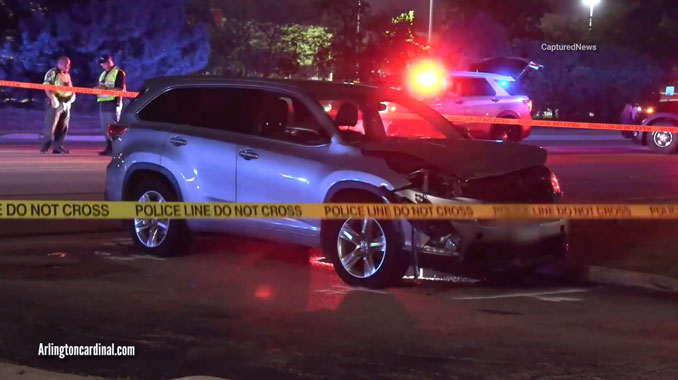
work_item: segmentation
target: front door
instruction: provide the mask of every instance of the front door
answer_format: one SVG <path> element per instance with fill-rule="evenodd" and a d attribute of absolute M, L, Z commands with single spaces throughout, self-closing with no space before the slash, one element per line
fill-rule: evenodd
<path fill-rule="evenodd" d="M 322 203 L 324 195 L 317 192 L 321 181 L 326 177 L 329 165 L 326 161 L 328 154 L 330 138 L 322 129 L 302 102 L 290 96 L 273 92 L 266 92 L 263 97 L 259 133 L 242 140 L 238 148 L 237 165 L 237 200 L 241 203 Z M 271 207 L 267 206 L 257 211 L 267 215 L 277 216 L 277 219 L 248 219 L 248 228 L 259 233 L 260 237 L 275 240 L 312 241 L 319 233 L 318 222 L 298 219 L 296 210 L 290 207 Z"/>

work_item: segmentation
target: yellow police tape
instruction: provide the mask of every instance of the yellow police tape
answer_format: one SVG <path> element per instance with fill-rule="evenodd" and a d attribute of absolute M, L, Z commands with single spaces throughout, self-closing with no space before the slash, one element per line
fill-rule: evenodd
<path fill-rule="evenodd" d="M 529 219 L 541 220 L 556 219 L 598 220 L 649 219 L 678 220 L 678 204 L 561 204 L 412 204 L 256 204 L 234 203 L 179 203 L 175 202 L 157 203 L 124 202 L 70 201 L 0 201 L 0 219 L 59 219 L 118 220 L 139 218 L 144 219 L 243 219 L 247 218 L 268 219 L 286 218 L 340 220 L 348 218 L 363 218 L 367 217 L 386 220 L 403 218 L 413 220 L 466 220 Z"/>

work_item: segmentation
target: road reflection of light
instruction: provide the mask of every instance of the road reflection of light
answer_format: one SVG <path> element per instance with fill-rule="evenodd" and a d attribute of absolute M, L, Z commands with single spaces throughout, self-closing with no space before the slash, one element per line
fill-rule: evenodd
<path fill-rule="evenodd" d="M 325 257 L 321 256 L 312 256 L 310 257 L 309 258 L 309 264 L 314 268 L 324 269 L 328 269 L 333 270 L 333 264 L 328 261 Z"/>
<path fill-rule="evenodd" d="M 438 282 L 445 282 L 467 284 L 472 284 L 480 282 L 480 280 L 452 275 L 448 276 L 440 277 L 434 275 L 432 276 L 419 276 L 419 280 L 425 281 Z M 403 279 L 406 280 L 414 280 L 414 276 L 404 276 Z"/>
<path fill-rule="evenodd" d="M 310 184 L 310 183 L 306 178 L 302 177 L 295 177 L 291 175 L 285 174 L 281 174 L 282 177 L 290 179 L 293 179 L 306 184 Z"/>
<path fill-rule="evenodd" d="M 269 299 L 271 298 L 273 294 L 273 290 L 271 285 L 269 284 L 261 284 L 256 287 L 254 295 L 256 298 L 264 300 Z"/>

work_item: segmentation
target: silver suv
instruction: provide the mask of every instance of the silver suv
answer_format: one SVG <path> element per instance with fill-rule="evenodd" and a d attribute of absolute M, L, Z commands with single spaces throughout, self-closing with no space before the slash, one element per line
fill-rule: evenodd
<path fill-rule="evenodd" d="M 356 85 L 315 82 L 231 80 L 200 77 L 176 77 L 151 80 L 138 98 L 128 107 L 119 124 L 109 128 L 115 154 L 107 169 L 106 199 L 120 201 L 162 202 L 167 201 L 267 203 L 514 203 L 518 202 L 553 203 L 561 197 L 557 178 L 545 166 L 546 152 L 537 147 L 471 140 L 434 110 L 396 91 Z M 400 280 L 412 262 L 412 251 L 418 252 L 419 263 L 457 269 L 520 274 L 566 253 L 567 224 L 562 220 L 506 226 L 493 222 L 350 219 L 339 221 L 304 220 L 292 217 L 284 210 L 279 210 L 279 220 L 133 220 L 126 224 L 138 247 L 153 255 L 170 256 L 187 250 L 191 234 L 217 232 L 323 248 L 342 280 L 354 286 L 383 287 Z"/>

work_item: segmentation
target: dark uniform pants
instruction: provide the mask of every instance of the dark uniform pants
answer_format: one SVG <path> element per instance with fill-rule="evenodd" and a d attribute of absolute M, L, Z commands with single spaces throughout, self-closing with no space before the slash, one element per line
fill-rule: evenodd
<path fill-rule="evenodd" d="M 116 101 L 106 101 L 99 103 L 100 111 L 100 123 L 101 131 L 106 138 L 108 144 L 110 141 L 107 134 L 109 125 L 114 124 L 119 122 L 120 117 L 122 109 L 122 104 Z"/>
<path fill-rule="evenodd" d="M 58 108 L 52 108 L 50 101 L 47 99 L 46 108 L 45 123 L 43 131 L 43 139 L 42 150 L 46 150 L 52 147 L 55 149 L 62 149 L 68 131 L 70 119 L 70 112 L 71 104 L 66 103 L 62 100 L 58 100 Z"/>

